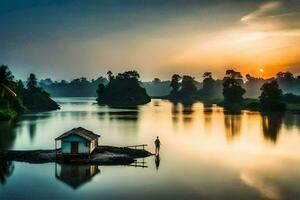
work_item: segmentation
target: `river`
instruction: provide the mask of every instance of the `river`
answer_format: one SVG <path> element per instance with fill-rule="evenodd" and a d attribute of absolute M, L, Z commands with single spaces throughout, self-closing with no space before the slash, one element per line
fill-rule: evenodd
<path fill-rule="evenodd" d="M 232 115 L 225 113 L 222 108 L 215 106 L 206 106 L 201 103 L 184 106 L 180 104 L 175 105 L 167 101 L 157 99 L 146 105 L 135 108 L 121 109 L 95 105 L 95 98 L 56 98 L 62 109 L 57 111 L 25 114 L 17 123 L 7 122 L 0 124 L 0 149 L 29 150 L 54 148 L 54 138 L 74 127 L 83 127 L 101 135 L 99 144 L 122 146 L 141 144 L 148 144 L 148 150 L 154 152 L 154 139 L 159 135 L 161 142 L 161 151 L 159 157 L 151 157 L 138 161 L 135 166 L 76 166 L 49 164 L 33 164 L 1 161 L 0 170 L 0 199 L 131 199 L 238 199 L 242 200 L 265 199 L 300 199 L 300 116 L 289 113 L 264 116 L 256 112 L 244 111 L 240 114 Z"/>

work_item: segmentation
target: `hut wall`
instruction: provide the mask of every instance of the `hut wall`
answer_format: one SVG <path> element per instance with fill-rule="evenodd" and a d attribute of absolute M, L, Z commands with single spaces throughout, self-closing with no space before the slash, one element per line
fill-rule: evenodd
<path fill-rule="evenodd" d="M 67 137 L 62 139 L 61 144 L 62 153 L 69 154 L 67 153 L 71 153 L 71 142 L 78 142 L 78 153 L 88 154 L 90 152 L 89 145 L 89 141 L 84 139 L 79 136 L 75 135 L 71 135 Z"/>

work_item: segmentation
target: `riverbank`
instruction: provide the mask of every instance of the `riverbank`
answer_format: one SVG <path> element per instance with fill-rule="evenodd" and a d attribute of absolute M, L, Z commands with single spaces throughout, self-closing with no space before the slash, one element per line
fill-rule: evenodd
<path fill-rule="evenodd" d="M 14 151 L 8 150 L 0 151 L 0 159 L 10 161 L 14 161 L 31 163 L 38 164 L 55 162 L 59 163 L 80 164 L 85 164 L 108 165 L 128 165 L 132 163 L 137 159 L 147 157 L 153 155 L 151 152 L 141 149 L 134 149 L 122 147 L 104 146 L 98 146 L 94 151 L 90 157 L 80 158 L 62 158 L 60 150 L 41 150 L 19 151 Z"/>

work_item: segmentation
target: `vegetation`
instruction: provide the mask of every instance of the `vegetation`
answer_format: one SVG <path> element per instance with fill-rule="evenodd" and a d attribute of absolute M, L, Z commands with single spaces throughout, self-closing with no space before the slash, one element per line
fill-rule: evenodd
<path fill-rule="evenodd" d="M 172 88 L 170 93 L 168 97 L 171 101 L 176 102 L 191 103 L 195 101 L 197 96 L 197 89 L 196 85 L 195 78 L 190 76 L 184 75 L 182 78 L 180 75 L 176 74 L 174 74 L 171 81 L 170 86 Z"/>
<path fill-rule="evenodd" d="M 203 75 L 204 80 L 203 81 L 203 86 L 198 92 L 198 99 L 205 102 L 217 99 L 221 99 L 223 97 L 222 94 L 222 80 L 217 80 L 213 79 L 212 74 L 211 72 L 205 72 Z"/>
<path fill-rule="evenodd" d="M 226 73 L 226 77 L 224 78 L 223 85 L 223 93 L 224 99 L 223 103 L 225 108 L 226 108 L 233 111 L 236 110 L 240 110 L 242 107 L 244 98 L 243 97 L 243 96 L 246 92 L 247 91 L 241 87 L 243 86 L 241 86 L 243 82 L 241 73 L 233 70 L 227 70 Z"/>
<path fill-rule="evenodd" d="M 299 86 L 299 75 L 297 78 L 292 74 L 288 72 L 279 72 L 275 78 L 265 79 L 253 77 L 247 73 L 245 83 L 241 74 L 242 73 L 232 70 L 227 70 L 226 75 L 222 80 L 214 79 L 211 72 L 205 72 L 203 75 L 204 80 L 201 88 L 198 90 L 194 87 L 198 83 L 190 76 L 181 76 L 177 74 L 174 74 L 170 82 L 170 92 L 167 98 L 174 102 L 191 103 L 197 100 L 199 100 L 207 104 L 217 104 L 225 107 L 227 111 L 234 112 L 238 112 L 242 109 L 246 109 L 265 112 L 278 111 L 283 111 L 286 109 L 296 111 L 300 111 L 300 96 L 293 93 L 282 94 L 284 90 L 280 88 L 282 84 L 286 91 L 291 89 L 285 85 L 292 87 L 294 92 L 297 92 L 297 86 Z M 260 90 L 262 94 L 258 94 Z M 155 81 L 160 82 L 160 79 Z"/>
<path fill-rule="evenodd" d="M 49 93 L 45 92 L 42 88 L 37 86 L 37 79 L 35 75 L 34 74 L 30 74 L 27 81 L 27 88 L 22 88 L 22 85 L 18 85 L 19 91 L 22 91 L 20 95 L 26 108 L 31 111 L 47 111 L 59 109 L 59 107 L 57 103 L 51 99 Z"/>
<path fill-rule="evenodd" d="M 149 82 L 142 82 L 143 86 L 146 90 L 149 95 L 150 96 L 155 98 L 156 97 L 161 98 L 165 98 L 169 94 L 171 90 L 169 86 L 170 86 L 171 80 L 163 81 L 158 78 L 154 78 L 153 81 Z"/>
<path fill-rule="evenodd" d="M 80 77 L 82 78 L 76 78 L 69 82 L 65 80 L 59 81 L 61 82 L 52 81 L 50 78 L 42 80 L 39 82 L 39 86 L 41 87 L 50 94 L 55 97 L 95 97 L 96 95 L 96 91 L 98 87 L 99 84 L 104 84 L 105 86 L 108 82 L 107 78 L 101 77 L 100 77 L 96 79 L 89 80 L 84 77 Z"/>
<path fill-rule="evenodd" d="M 109 70 L 108 75 L 109 79 L 109 83 L 105 86 L 104 84 L 99 84 L 97 91 L 98 96 L 97 101 L 99 104 L 103 104 L 115 106 L 131 106 L 142 105 L 147 103 L 151 101 L 151 99 L 146 92 L 145 88 L 141 87 L 139 80 L 139 74 L 135 71 L 127 71 L 123 73 L 119 73 L 117 76 L 113 76 L 113 75 Z"/>
<path fill-rule="evenodd" d="M 37 79 L 34 74 L 30 74 L 27 83 L 27 87 L 26 89 L 21 81 L 17 81 L 19 82 L 14 81 L 14 77 L 8 67 L 3 64 L 0 68 L 0 120 L 7 120 L 16 118 L 26 110 L 31 111 L 45 111 L 50 110 L 59 109 L 59 106 L 50 98 L 49 94 L 42 90 L 41 88 L 37 87 Z"/>
<path fill-rule="evenodd" d="M 281 111 L 285 110 L 286 106 L 284 102 L 283 104 L 283 96 L 281 88 L 280 90 L 277 81 L 273 80 L 273 81 L 265 83 L 263 85 L 261 88 L 262 93 L 261 94 L 259 98 L 260 99 L 261 109 L 263 111 Z"/>
<path fill-rule="evenodd" d="M 16 82 L 14 81 L 14 77 L 8 67 L 4 65 L 0 66 L 0 120 L 6 120 L 10 119 L 15 118 L 25 110 L 25 109 L 19 96 L 15 93 L 16 87 Z"/>
<path fill-rule="evenodd" d="M 108 79 L 101 77 L 95 80 L 88 80 L 84 77 L 75 79 L 70 82 L 63 80 L 59 82 L 53 82 L 50 78 L 38 81 L 34 74 L 30 74 L 25 87 L 22 81 L 15 82 L 13 77 L 7 66 L 1 66 L 0 71 L 0 119 L 10 119 L 16 117 L 26 109 L 33 111 L 44 111 L 58 109 L 58 105 L 50 98 L 49 92 L 55 96 L 93 96 L 97 95 L 97 100 L 99 104 L 115 105 L 116 106 L 141 105 L 149 102 L 150 98 L 148 94 L 153 97 L 166 98 L 174 102 L 181 102 L 185 104 L 189 104 L 199 100 L 207 104 L 211 104 L 215 103 L 224 107 L 230 111 L 238 111 L 242 109 L 247 109 L 267 112 L 272 111 L 283 111 L 285 108 L 300 111 L 300 94 L 300 76 L 295 77 L 291 72 L 281 72 L 277 73 L 276 77 L 268 79 L 258 78 L 247 74 L 244 82 L 241 73 L 231 69 L 226 71 L 226 76 L 222 79 L 214 79 L 211 72 L 205 72 L 202 77 L 204 78 L 202 83 L 197 82 L 194 77 L 186 75 L 182 76 L 175 73 L 169 81 L 162 81 L 157 78 L 150 82 L 139 83 L 139 74 L 135 71 L 129 71 L 115 75 L 110 71 L 107 72 Z"/>

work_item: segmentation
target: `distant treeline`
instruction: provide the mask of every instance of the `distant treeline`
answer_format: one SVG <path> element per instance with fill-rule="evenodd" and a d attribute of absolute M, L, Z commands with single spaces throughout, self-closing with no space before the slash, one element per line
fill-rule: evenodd
<path fill-rule="evenodd" d="M 241 73 L 231 69 L 226 70 L 224 78 L 222 80 L 218 79 L 214 79 L 211 72 L 205 72 L 203 75 L 203 85 L 201 89 L 197 90 L 194 78 L 186 75 L 182 76 L 174 74 L 170 83 L 171 91 L 167 98 L 174 102 L 179 102 L 187 104 L 192 103 L 196 101 L 200 101 L 208 103 L 216 103 L 231 111 L 239 111 L 242 109 L 246 109 L 264 111 L 284 111 L 287 107 L 291 110 L 299 110 L 298 106 L 300 102 L 299 89 L 300 91 L 300 77 L 295 77 L 291 72 L 281 72 L 277 73 L 276 77 L 268 79 L 256 78 L 246 74 L 246 82 Z M 291 105 L 297 103 L 291 109 Z"/>
<path fill-rule="evenodd" d="M 107 85 L 109 81 L 104 77 L 100 77 L 96 79 L 89 80 L 84 77 L 77 78 L 70 81 L 63 80 L 61 81 L 54 81 L 50 78 L 44 79 L 39 81 L 39 86 L 49 93 L 53 97 L 96 97 L 97 95 L 96 91 L 99 84 Z M 145 88 L 149 96 L 154 97 L 163 97 L 169 94 L 171 90 L 170 85 L 171 81 L 167 80 L 163 81 L 156 77 L 153 81 L 144 82 L 140 82 L 141 86 Z M 202 83 L 195 80 L 195 84 L 198 89 L 202 88 Z"/>
<path fill-rule="evenodd" d="M 107 85 L 109 81 L 104 77 L 100 77 L 96 79 L 89 80 L 84 77 L 80 77 L 82 78 L 77 78 L 70 81 L 63 80 L 58 82 L 59 81 L 54 81 L 49 78 L 40 81 L 39 86 L 49 93 L 53 97 L 96 97 L 97 95 L 96 91 L 99 84 Z M 280 72 L 274 77 L 269 79 L 265 79 L 257 77 L 252 76 L 248 74 L 241 81 L 241 86 L 246 90 L 245 97 L 248 98 L 257 98 L 260 94 L 260 88 L 264 83 L 272 80 L 276 80 L 284 93 L 291 93 L 295 94 L 300 95 L 300 76 L 295 76 L 289 72 Z M 199 95 L 204 98 L 206 97 L 210 99 L 213 98 L 217 99 L 219 98 L 223 98 L 223 85 L 224 79 L 218 79 L 214 78 L 212 72 L 205 72 L 203 75 L 203 80 L 204 81 L 200 82 L 194 79 L 194 83 L 196 87 L 199 91 Z M 145 88 L 149 96 L 154 97 L 164 97 L 168 95 L 171 91 L 170 85 L 172 80 L 161 80 L 158 78 L 154 78 L 153 81 L 141 82 L 141 86 Z"/>
<path fill-rule="evenodd" d="M 43 88 L 46 91 L 52 96 L 55 97 L 96 97 L 97 93 L 96 92 L 97 89 L 99 84 L 104 84 L 105 86 L 108 82 L 107 78 L 101 77 L 100 77 L 96 79 L 89 80 L 84 77 L 80 77 L 82 78 L 77 78 L 69 82 L 65 80 L 59 81 L 61 82 L 53 81 L 49 78 L 42 80 L 39 82 L 39 86 Z"/>
<path fill-rule="evenodd" d="M 247 79 L 243 79 L 242 74 L 239 80 L 240 85 L 246 90 L 244 96 L 247 98 L 258 98 L 261 92 L 261 88 L 264 83 L 271 82 L 272 80 L 276 80 L 281 90 L 285 93 L 292 93 L 300 96 L 300 76 L 295 76 L 289 72 L 279 72 L 276 76 L 268 79 L 258 78 L 259 77 L 254 77 L 248 74 L 244 77 Z M 227 79 L 226 75 L 223 79 L 214 79 L 211 72 L 205 72 L 203 75 L 204 80 L 203 81 L 203 88 L 199 91 L 201 98 L 223 98 L 223 82 Z"/>

